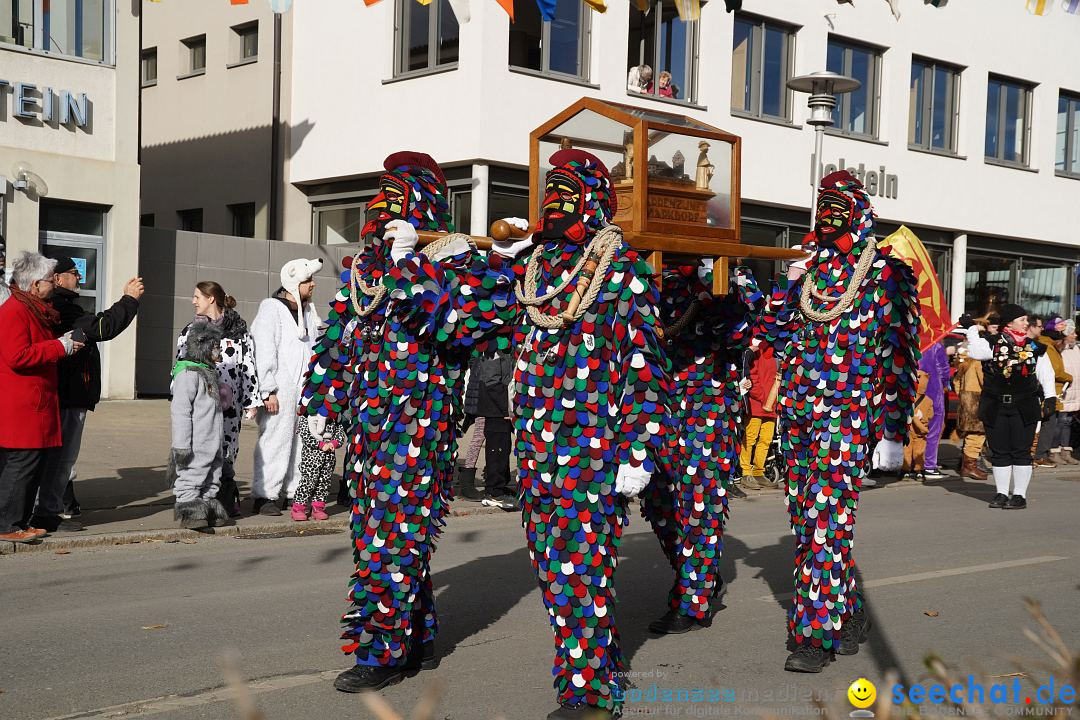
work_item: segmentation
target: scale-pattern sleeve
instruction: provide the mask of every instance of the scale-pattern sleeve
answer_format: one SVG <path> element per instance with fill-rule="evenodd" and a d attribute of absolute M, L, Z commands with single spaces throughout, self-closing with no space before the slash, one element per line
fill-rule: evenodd
<path fill-rule="evenodd" d="M 792 282 L 782 276 L 774 285 L 769 296 L 759 303 L 761 310 L 754 328 L 754 334 L 761 337 L 763 341 L 773 346 L 779 357 L 799 330 L 801 323 L 797 322 L 799 297 L 801 286 L 800 282 Z"/>
<path fill-rule="evenodd" d="M 878 314 L 881 336 L 879 368 L 879 385 L 882 401 L 881 407 L 884 438 L 902 440 L 906 438 L 914 408 L 920 352 L 918 335 L 920 323 L 920 311 L 916 278 L 911 268 L 901 261 L 889 257 L 879 287 Z"/>
<path fill-rule="evenodd" d="M 619 463 L 643 468 L 650 473 L 657 471 L 656 458 L 660 456 L 665 436 L 665 411 L 672 389 L 669 362 L 657 332 L 660 297 L 648 265 L 633 253 L 614 264 L 610 290 L 618 292 L 617 310 L 613 319 L 615 341 L 620 350 L 623 389 L 619 414 L 621 425 L 616 434 L 620 439 L 618 454 Z"/>
<path fill-rule="evenodd" d="M 344 284 L 331 302 L 326 330 L 315 346 L 303 384 L 298 414 L 303 416 L 312 415 L 321 415 L 335 422 L 345 409 L 348 401 L 347 393 L 351 371 L 350 364 L 356 315 L 350 298 L 351 272 L 347 267 L 341 276 Z"/>
<path fill-rule="evenodd" d="M 395 302 L 393 312 L 416 338 L 429 340 L 439 344 L 456 343 L 459 337 L 457 329 L 463 316 L 458 310 L 460 290 L 472 263 L 474 253 L 470 246 L 463 241 L 448 248 L 446 253 L 433 258 L 422 252 L 410 254 L 398 261 L 384 277 L 383 281 Z"/>
<path fill-rule="evenodd" d="M 457 327 L 458 339 L 462 346 L 473 348 L 476 353 L 507 352 L 511 349 L 514 333 L 523 320 L 524 308 L 516 299 L 515 282 L 524 277 L 524 264 L 516 264 L 494 253 L 488 253 L 486 257 L 477 257 L 469 273 L 462 275 L 459 290 L 455 298 L 461 319 Z"/>

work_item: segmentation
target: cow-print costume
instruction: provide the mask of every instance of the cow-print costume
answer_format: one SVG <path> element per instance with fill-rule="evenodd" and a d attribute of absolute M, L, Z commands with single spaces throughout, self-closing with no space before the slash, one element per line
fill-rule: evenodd
<path fill-rule="evenodd" d="M 232 464 L 237 456 L 242 415 L 244 409 L 261 405 L 253 342 L 246 323 L 234 309 L 226 309 L 217 323 L 222 327 L 223 335 L 220 345 L 221 360 L 216 367 L 221 388 L 224 423 L 222 450 L 224 462 Z M 177 342 L 177 361 L 184 357 L 191 322 L 180 332 Z M 193 322 L 206 322 L 206 318 L 198 317 Z"/>
<path fill-rule="evenodd" d="M 325 502 L 330 489 L 332 476 L 336 462 L 336 457 L 334 449 L 324 451 L 319 449 L 319 443 L 326 441 L 335 442 L 337 448 L 346 444 L 347 438 L 343 424 L 335 422 L 327 422 L 323 435 L 319 439 L 312 435 L 306 418 L 297 423 L 297 432 L 300 436 L 302 444 L 300 466 L 301 479 L 294 495 L 294 503 L 308 506 L 312 501 Z"/>

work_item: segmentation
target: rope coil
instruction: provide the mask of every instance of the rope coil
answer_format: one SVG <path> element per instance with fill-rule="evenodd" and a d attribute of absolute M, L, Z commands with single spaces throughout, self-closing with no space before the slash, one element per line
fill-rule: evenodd
<path fill-rule="evenodd" d="M 539 280 L 543 246 L 537 245 L 529 259 L 524 285 L 519 282 L 517 288 L 518 301 L 526 307 L 527 314 L 534 325 L 548 329 L 561 328 L 580 319 L 597 298 L 606 278 L 606 274 L 614 255 L 622 240 L 622 231 L 618 226 L 609 224 L 599 231 L 591 240 L 569 275 L 553 289 L 544 295 L 538 295 Z M 570 320 L 564 320 L 563 316 L 543 313 L 540 307 L 562 293 L 578 277 L 588 258 L 595 255 L 599 258 L 599 262 L 579 305 Z"/>
<path fill-rule="evenodd" d="M 831 322 L 849 309 L 852 305 L 864 279 L 876 257 L 876 241 L 872 236 L 868 241 L 867 247 L 863 250 L 860 256 L 848 285 L 839 297 L 828 296 L 818 290 L 808 278 L 804 279 L 800 300 L 800 308 L 805 317 L 814 322 Z M 832 310 L 822 311 L 814 309 L 810 302 L 811 297 L 823 302 L 836 303 Z"/>

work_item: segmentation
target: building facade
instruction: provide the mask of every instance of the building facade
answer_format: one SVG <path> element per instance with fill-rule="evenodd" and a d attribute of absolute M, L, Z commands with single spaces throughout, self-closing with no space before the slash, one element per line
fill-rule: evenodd
<path fill-rule="evenodd" d="M 369 7 L 351 0 L 296 1 L 283 26 L 282 65 L 281 233 L 269 237 L 326 245 L 355 242 L 384 155 L 404 147 L 428 152 L 446 168 L 457 227 L 482 235 L 494 217 L 528 214 L 528 132 L 579 98 L 589 96 L 692 117 L 742 137 L 742 241 L 768 245 L 792 245 L 809 228 L 813 140 L 804 96 L 785 89 L 788 78 L 824 69 L 855 76 L 863 88 L 839 99 L 835 126 L 826 135 L 820 171 L 846 167 L 860 176 L 873 196 L 883 236 L 903 223 L 919 235 L 932 254 L 953 310 L 980 314 L 1008 298 L 1039 312 L 1070 314 L 1076 309 L 1080 168 L 1080 18 L 1063 13 L 1049 18 L 1029 15 L 1021 2 L 953 3 L 942 9 L 908 0 L 897 22 L 884 1 L 839 5 L 833 0 L 744 0 L 742 12 L 728 14 L 720 2 L 704 2 L 699 22 L 682 23 L 671 0 L 656 0 L 645 14 L 634 4 L 612 4 L 605 14 L 594 13 L 580 0 L 560 0 L 554 21 L 543 21 L 532 2 L 518 2 L 513 24 L 496 2 L 472 2 L 470 23 L 458 25 L 448 1 L 385 0 Z M 226 23 L 183 31 L 222 34 L 240 22 L 233 14 Z M 1009 43 L 966 42 L 975 28 L 985 37 L 1010 37 Z M 186 102 L 163 98 L 163 113 L 182 112 Z M 636 83 L 643 64 L 653 70 L 653 83 Z M 186 112 L 221 117 L 214 109 L 192 106 Z M 223 130 L 210 124 L 200 132 L 209 139 Z M 776 268 L 758 263 L 759 275 Z"/>
<path fill-rule="evenodd" d="M 74 257 L 83 275 L 81 294 L 86 309 L 99 310 L 116 300 L 138 268 L 138 205 L 140 174 L 138 162 L 138 5 L 116 0 L 0 0 L 0 233 L 9 261 L 25 250 Z M 133 328 L 102 347 L 102 388 L 105 398 L 134 398 L 135 332 Z"/>

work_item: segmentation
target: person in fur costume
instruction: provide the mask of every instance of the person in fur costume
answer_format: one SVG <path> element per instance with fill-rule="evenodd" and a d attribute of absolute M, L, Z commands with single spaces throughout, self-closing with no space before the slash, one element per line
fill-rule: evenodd
<path fill-rule="evenodd" d="M 414 671 L 437 665 L 433 644 L 438 628 L 430 567 L 431 557 L 449 505 L 464 391 L 462 383 L 467 352 L 450 344 L 446 326 L 430 319 L 428 298 L 412 299 L 388 286 L 387 277 L 406 262 L 451 276 L 468 270 L 474 251 L 465 237 L 452 235 L 412 254 L 418 230 L 447 231 L 452 229 L 444 175 L 430 155 L 405 151 L 386 157 L 377 195 L 367 205 L 363 250 L 344 262 L 343 286 L 332 303 L 327 329 L 316 345 L 302 394 L 300 414 L 307 417 L 311 436 L 325 438 L 326 428 L 351 407 L 355 410 L 345 475 L 353 497 L 351 525 L 355 564 L 349 591 L 350 610 L 343 616 L 342 651 L 353 656 L 354 666 L 337 677 L 334 686 L 343 693 L 374 690 L 399 681 Z"/>
<path fill-rule="evenodd" d="M 223 459 L 222 449 L 223 417 L 220 388 L 215 365 L 220 359 L 221 327 L 204 323 L 189 328 L 184 358 L 174 365 L 171 408 L 171 452 L 168 466 L 176 500 L 174 513 L 182 528 L 200 530 L 227 524 L 228 514 L 218 499 Z"/>

